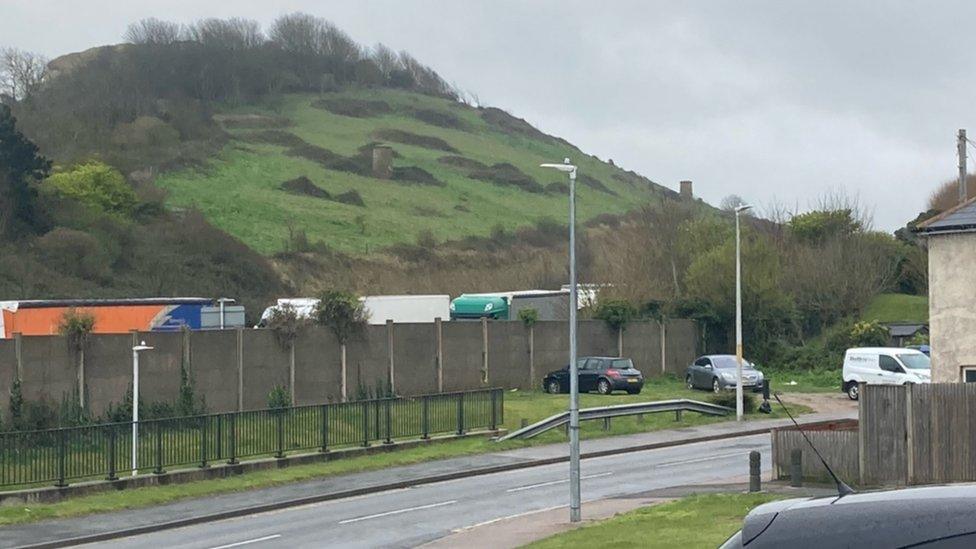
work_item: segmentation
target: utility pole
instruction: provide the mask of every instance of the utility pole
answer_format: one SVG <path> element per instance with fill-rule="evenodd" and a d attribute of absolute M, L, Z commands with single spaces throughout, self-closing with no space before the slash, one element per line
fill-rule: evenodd
<path fill-rule="evenodd" d="M 958 144 L 957 142 L 959 165 L 959 204 L 965 202 L 968 198 L 968 193 L 966 177 L 967 175 L 967 151 L 966 147 L 967 143 L 966 133 L 966 129 L 959 129 L 958 134 Z"/>

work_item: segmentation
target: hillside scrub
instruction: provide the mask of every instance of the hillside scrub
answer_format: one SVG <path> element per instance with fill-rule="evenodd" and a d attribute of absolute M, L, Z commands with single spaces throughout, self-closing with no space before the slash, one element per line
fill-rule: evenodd
<path fill-rule="evenodd" d="M 838 201 L 810 212 L 791 215 L 783 224 L 746 217 L 742 237 L 743 338 L 749 359 L 777 368 L 815 369 L 839 366 L 837 355 L 850 346 L 886 343 L 886 330 L 873 323 L 853 323 L 879 293 L 895 289 L 906 272 L 900 267 L 916 246 L 868 229 L 869 225 L 855 205 Z M 683 202 L 669 207 L 649 208 L 624 218 L 613 240 L 602 239 L 594 265 L 598 279 L 614 283 L 601 293 L 601 299 L 619 298 L 637 304 L 643 316 L 695 317 L 704 329 L 707 350 L 717 352 L 730 352 L 735 308 L 735 239 L 728 216 L 698 213 Z"/>

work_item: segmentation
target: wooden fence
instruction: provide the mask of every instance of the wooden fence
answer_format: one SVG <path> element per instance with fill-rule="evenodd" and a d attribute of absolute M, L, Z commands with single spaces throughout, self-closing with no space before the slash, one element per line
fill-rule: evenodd
<path fill-rule="evenodd" d="M 858 431 L 834 431 L 805 428 L 806 433 L 842 479 L 855 480 L 862 485 L 905 485 L 976 481 L 976 384 L 947 383 L 898 386 L 862 385 L 860 393 Z M 779 478 L 789 476 L 790 452 L 795 448 L 803 449 L 803 471 L 805 477 L 823 479 L 827 473 L 796 429 L 780 429 L 772 432 L 774 474 Z"/>
<path fill-rule="evenodd" d="M 828 462 L 836 474 L 849 482 L 858 478 L 859 472 L 858 434 L 857 430 L 805 430 L 806 434 Z M 791 454 L 793 449 L 800 449 L 802 453 L 802 470 L 804 478 L 825 481 L 830 481 L 828 473 L 804 439 L 799 430 L 793 429 L 774 429 L 772 433 L 772 460 L 774 478 L 788 478 L 790 474 Z"/>

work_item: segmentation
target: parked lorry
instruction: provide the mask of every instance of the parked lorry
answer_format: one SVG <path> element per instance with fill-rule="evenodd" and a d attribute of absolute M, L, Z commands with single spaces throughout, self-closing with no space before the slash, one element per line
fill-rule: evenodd
<path fill-rule="evenodd" d="M 555 291 L 537 290 L 472 294 L 463 294 L 451 301 L 451 320 L 476 320 L 482 318 L 497 320 L 517 320 L 519 312 L 524 309 L 535 309 L 538 314 L 538 320 L 567 320 L 569 316 L 569 289 Z"/>
<path fill-rule="evenodd" d="M 193 297 L 175 298 L 91 299 L 37 300 L 7 301 L 0 302 L 0 338 L 11 338 L 18 333 L 24 335 L 57 335 L 61 320 L 68 310 L 73 309 L 91 314 L 95 319 L 93 333 L 128 333 L 133 330 L 146 331 L 174 331 L 184 328 L 203 329 L 244 326 L 244 306 L 228 304 L 228 300 Z"/>
<path fill-rule="evenodd" d="M 436 318 L 449 319 L 450 295 L 401 295 L 367 296 L 360 298 L 369 319 L 369 324 L 381 325 L 390 320 L 396 323 L 432 323 Z M 277 304 L 269 307 L 263 312 L 259 326 L 266 325 L 272 314 L 283 306 L 290 305 L 295 309 L 300 318 L 311 319 L 319 302 L 317 298 L 283 298 L 277 300 Z"/>

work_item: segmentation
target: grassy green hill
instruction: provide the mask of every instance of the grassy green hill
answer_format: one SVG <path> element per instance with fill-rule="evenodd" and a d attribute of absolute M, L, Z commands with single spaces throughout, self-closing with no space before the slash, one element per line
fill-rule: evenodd
<path fill-rule="evenodd" d="M 879 294 L 872 299 L 862 316 L 866 320 L 875 320 L 888 323 L 909 322 L 928 323 L 928 298 L 923 296 L 900 294 Z"/>
<path fill-rule="evenodd" d="M 537 167 L 542 162 L 559 162 L 566 156 L 579 165 L 578 214 L 582 222 L 602 214 L 621 214 L 649 201 L 654 196 L 675 193 L 585 154 L 564 141 L 546 135 L 498 109 L 476 109 L 450 100 L 398 90 L 361 88 L 333 94 L 291 94 L 272 105 L 225 109 L 215 117 L 231 137 L 217 156 L 203 166 L 165 173 L 155 182 L 169 192 L 168 204 L 174 208 L 196 206 L 216 225 L 263 254 L 283 251 L 290 230 L 304 230 L 311 242 L 320 241 L 337 250 L 349 253 L 362 253 L 398 243 L 413 242 L 428 229 L 437 240 L 458 240 L 467 236 L 486 236 L 498 225 L 510 230 L 548 218 L 564 223 L 567 204 L 565 175 Z M 380 142 L 394 148 L 394 179 L 376 179 L 370 173 L 371 144 Z"/>

